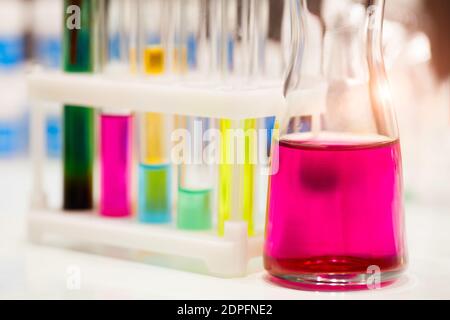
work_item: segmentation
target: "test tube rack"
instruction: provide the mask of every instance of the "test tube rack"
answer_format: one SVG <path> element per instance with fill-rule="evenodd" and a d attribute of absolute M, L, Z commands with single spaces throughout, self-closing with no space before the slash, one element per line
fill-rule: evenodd
<path fill-rule="evenodd" d="M 53 102 L 77 105 L 88 105 L 95 108 L 124 109 L 140 112 L 156 112 L 175 115 L 207 117 L 220 119 L 241 120 L 250 118 L 279 117 L 285 112 L 286 106 L 281 87 L 271 86 L 249 89 L 238 89 L 223 87 L 188 86 L 171 81 L 154 81 L 136 76 L 116 76 L 97 74 L 71 74 L 56 72 L 32 71 L 28 77 L 28 88 L 33 107 L 31 129 L 33 133 L 31 138 L 34 181 L 33 186 L 32 209 L 27 219 L 28 235 L 32 242 L 46 244 L 45 236 L 55 236 L 88 244 L 109 246 L 124 249 L 199 260 L 206 266 L 206 273 L 219 277 L 235 277 L 244 276 L 247 272 L 250 260 L 262 256 L 263 236 L 262 232 L 250 237 L 247 233 L 247 224 L 243 221 L 227 221 L 223 238 L 212 232 L 192 232 L 180 230 L 167 226 L 146 225 L 125 219 L 111 219 L 100 217 L 96 213 L 76 212 L 66 213 L 48 208 L 43 185 L 44 141 L 44 124 L 43 110 L 38 102 Z"/>

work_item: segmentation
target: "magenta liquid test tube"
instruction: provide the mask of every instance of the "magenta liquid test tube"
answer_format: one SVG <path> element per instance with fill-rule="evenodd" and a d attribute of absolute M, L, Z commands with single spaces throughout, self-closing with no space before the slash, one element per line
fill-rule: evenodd
<path fill-rule="evenodd" d="M 132 213 L 132 195 L 133 135 L 134 117 L 130 110 L 113 110 L 103 109 L 100 118 L 100 138 L 101 164 L 100 173 L 101 177 L 100 196 L 100 215 L 106 217 L 130 217 Z M 104 35 L 101 52 L 102 72 L 109 76 L 114 77 L 128 75 L 133 71 L 133 64 L 134 58 L 133 53 L 136 49 L 137 33 L 137 23 L 138 1 L 109 0 L 105 5 L 105 13 L 102 27 Z"/>
<path fill-rule="evenodd" d="M 133 115 L 102 114 L 101 117 L 101 194 L 100 215 L 107 217 L 129 217 L 132 212 L 131 205 L 132 147 Z"/>

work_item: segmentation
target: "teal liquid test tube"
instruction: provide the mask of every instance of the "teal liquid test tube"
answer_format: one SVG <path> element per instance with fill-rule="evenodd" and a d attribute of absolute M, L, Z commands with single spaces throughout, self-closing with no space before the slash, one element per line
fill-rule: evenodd
<path fill-rule="evenodd" d="M 63 182 L 64 186 L 63 205 L 64 210 L 87 210 L 93 208 L 93 173 L 94 151 L 94 121 L 95 113 L 93 109 L 85 106 L 65 105 L 63 113 Z M 99 2 L 89 0 L 64 0 L 64 32 L 63 41 L 64 63 L 64 72 L 70 72 L 89 73 L 93 71 L 94 45 L 93 34 L 95 11 Z"/>
<path fill-rule="evenodd" d="M 203 157 L 205 145 L 203 138 L 205 133 L 210 127 L 210 119 L 194 117 L 187 117 L 185 120 L 185 127 L 189 133 L 191 143 L 189 144 L 191 148 L 189 156 L 184 158 L 184 162 L 179 166 L 178 187 L 177 214 L 177 226 L 179 229 L 192 230 L 208 230 L 212 228 L 212 213 L 214 205 L 213 178 L 213 166 L 207 163 Z"/>

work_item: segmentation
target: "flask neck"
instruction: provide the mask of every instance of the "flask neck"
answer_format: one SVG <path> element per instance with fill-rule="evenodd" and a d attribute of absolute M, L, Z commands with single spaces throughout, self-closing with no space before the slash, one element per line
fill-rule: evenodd
<path fill-rule="evenodd" d="M 367 65 L 365 62 L 365 49 L 361 37 L 361 29 L 353 26 L 349 26 L 334 30 L 326 30 L 324 37 L 323 73 L 325 78 L 329 81 L 351 80 L 358 81 L 362 81 L 367 80 Z"/>
<path fill-rule="evenodd" d="M 366 7 L 359 3 L 351 2 L 339 8 L 328 8 L 329 12 L 326 11 L 327 7 L 324 8 L 323 18 L 325 26 L 324 37 L 323 74 L 329 81 L 345 79 L 360 81 L 366 81 L 371 77 L 372 71 L 384 73 L 384 65 L 382 53 L 382 35 L 384 4 L 384 0 L 372 0 L 368 2 Z"/>

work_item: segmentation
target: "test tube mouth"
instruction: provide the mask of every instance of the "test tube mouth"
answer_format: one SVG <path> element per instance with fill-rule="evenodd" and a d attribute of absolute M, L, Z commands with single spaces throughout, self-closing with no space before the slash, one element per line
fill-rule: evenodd
<path fill-rule="evenodd" d="M 101 108 L 101 112 L 103 115 L 118 116 L 129 116 L 133 114 L 132 110 L 130 109 L 125 109 L 119 108 L 121 109 L 115 108 Z"/>

